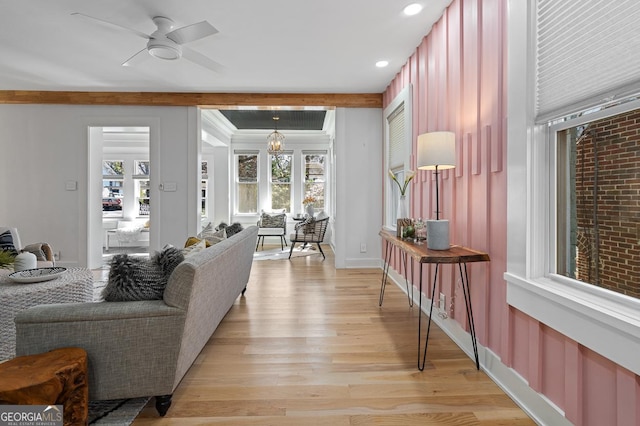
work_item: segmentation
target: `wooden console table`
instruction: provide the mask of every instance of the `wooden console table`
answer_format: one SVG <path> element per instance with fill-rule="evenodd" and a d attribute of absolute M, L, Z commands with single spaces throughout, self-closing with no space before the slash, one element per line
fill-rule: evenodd
<path fill-rule="evenodd" d="M 460 274 L 465 301 L 467 316 L 469 323 L 477 370 L 480 369 L 475 329 L 470 294 L 469 282 L 466 263 L 491 261 L 488 254 L 467 248 L 453 245 L 447 250 L 432 250 L 427 248 L 426 241 L 422 244 L 417 244 L 403 240 L 390 231 L 382 230 L 379 233 L 385 243 L 385 255 L 379 303 L 382 306 L 390 261 L 393 248 L 399 249 L 405 260 L 405 278 L 408 288 L 406 257 L 409 256 L 419 263 L 419 292 L 418 341 L 418 367 L 420 371 L 424 370 L 429 335 L 439 266 L 443 264 L 457 264 Z M 424 353 L 421 349 L 422 278 L 422 268 L 424 264 L 434 264 L 435 268 L 427 332 L 424 347 Z M 411 306 L 412 297 L 409 296 Z"/>

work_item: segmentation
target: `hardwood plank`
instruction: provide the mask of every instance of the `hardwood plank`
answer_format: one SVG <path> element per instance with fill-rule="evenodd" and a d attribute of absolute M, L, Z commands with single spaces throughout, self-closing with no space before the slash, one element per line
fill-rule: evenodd
<path fill-rule="evenodd" d="M 394 284 L 387 287 L 383 307 L 378 306 L 381 271 L 377 269 L 337 270 L 333 267 L 334 258 L 328 246 L 324 263 L 320 255 L 290 260 L 255 262 L 246 294 L 237 300 L 175 392 L 172 405 L 165 418 L 159 418 L 151 400 L 135 421 L 133 425 L 183 425 L 220 424 L 235 426 L 341 425 L 532 425 L 536 424 L 483 372 L 476 370 L 475 363 L 436 326 L 432 324 L 426 367 L 422 372 L 417 369 L 417 341 L 418 309 L 409 307 L 406 296 Z"/>

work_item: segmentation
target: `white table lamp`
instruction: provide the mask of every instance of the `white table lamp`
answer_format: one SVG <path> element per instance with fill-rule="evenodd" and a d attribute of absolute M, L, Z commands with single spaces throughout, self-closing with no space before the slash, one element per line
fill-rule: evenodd
<path fill-rule="evenodd" d="M 446 131 L 426 133 L 418 136 L 417 143 L 417 168 L 423 170 L 435 170 L 436 192 L 436 220 L 427 220 L 427 244 L 428 248 L 438 250 L 444 250 L 449 248 L 449 220 L 440 220 L 439 215 L 440 211 L 439 204 L 439 170 L 450 169 L 455 168 L 455 133 Z"/>

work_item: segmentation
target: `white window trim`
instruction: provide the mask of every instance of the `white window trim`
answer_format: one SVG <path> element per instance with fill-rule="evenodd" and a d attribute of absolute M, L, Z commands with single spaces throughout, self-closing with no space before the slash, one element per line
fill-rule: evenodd
<path fill-rule="evenodd" d="M 328 212 L 329 202 L 328 187 L 329 155 L 327 150 L 308 150 L 302 149 L 299 156 L 301 166 L 300 175 L 300 182 L 299 186 L 300 200 L 304 199 L 306 193 L 305 184 L 305 170 L 306 166 L 305 159 L 305 155 L 322 155 L 325 157 L 324 162 L 324 180 L 323 184 L 324 188 L 324 206 L 322 211 Z M 305 214 L 303 210 L 301 214 Z"/>
<path fill-rule="evenodd" d="M 404 170 L 410 170 L 411 166 L 411 160 L 413 131 L 412 120 L 413 116 L 412 109 L 412 85 L 410 84 L 405 87 L 383 111 L 384 158 L 384 165 L 385 187 L 383 229 L 395 231 L 396 225 L 388 223 L 388 218 L 393 216 L 392 208 L 393 204 L 390 199 L 393 195 L 393 181 L 388 177 L 389 161 L 389 118 L 397 108 L 404 104 L 405 133 L 404 156 Z M 407 191 L 406 196 L 406 201 L 409 206 L 411 205 L 411 191 Z"/>
<path fill-rule="evenodd" d="M 295 185 L 295 177 L 294 173 L 295 169 L 294 164 L 294 151 L 288 150 L 282 153 L 282 155 L 287 155 L 291 157 L 290 164 L 290 180 L 288 183 L 274 182 L 272 172 L 272 166 L 271 162 L 274 155 L 267 153 L 267 199 L 269 206 L 269 211 L 274 211 L 280 209 L 273 209 L 272 201 L 273 195 L 273 184 L 288 184 L 290 187 L 289 210 L 288 214 L 292 214 L 293 210 L 294 191 Z M 259 200 L 259 206 L 261 203 Z"/>
<path fill-rule="evenodd" d="M 233 181 L 234 185 L 233 190 L 233 217 L 255 217 L 259 215 L 260 207 L 260 197 L 262 192 L 260 175 L 261 173 L 261 154 L 259 150 L 246 150 L 238 149 L 233 151 Z M 258 190 L 257 199 L 257 213 L 239 212 L 238 199 L 239 186 L 238 165 L 238 155 L 255 155 L 258 157 L 257 162 L 257 178 Z"/>

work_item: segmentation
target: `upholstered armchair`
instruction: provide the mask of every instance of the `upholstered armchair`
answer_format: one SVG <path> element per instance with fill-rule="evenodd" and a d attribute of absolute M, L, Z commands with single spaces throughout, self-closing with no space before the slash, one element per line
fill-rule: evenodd
<path fill-rule="evenodd" d="M 315 218 L 311 217 L 304 221 L 297 224 L 296 223 L 295 232 L 290 235 L 291 247 L 289 257 L 290 260 L 295 244 L 296 243 L 316 243 L 318 248 L 324 259 L 326 258 L 320 244 L 323 242 L 328 224 L 329 218 L 328 216 Z"/>
<path fill-rule="evenodd" d="M 0 227 L 0 250 L 8 250 L 18 252 L 25 251 L 33 253 L 36 257 L 38 267 L 53 267 L 55 262 L 53 250 L 50 244 L 44 242 L 40 243 L 34 243 L 22 246 L 19 234 L 17 228 L 4 227 Z"/>
<path fill-rule="evenodd" d="M 284 210 L 282 211 L 269 213 L 262 211 L 260 219 L 257 224 L 259 229 L 256 247 L 256 252 L 260 244 L 264 245 L 264 236 L 276 236 L 280 238 L 281 245 L 281 249 L 284 250 L 284 246 L 288 245 L 285 238 L 286 232 L 286 214 Z"/>

